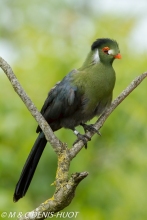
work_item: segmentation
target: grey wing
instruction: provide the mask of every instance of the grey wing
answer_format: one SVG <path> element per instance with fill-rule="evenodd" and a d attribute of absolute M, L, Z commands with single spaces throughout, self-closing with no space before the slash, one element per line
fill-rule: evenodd
<path fill-rule="evenodd" d="M 45 102 L 41 110 L 41 113 L 49 124 L 52 125 L 53 123 L 54 127 L 53 130 L 57 130 L 61 127 L 58 124 L 61 118 L 68 117 L 74 113 L 78 108 L 78 107 L 81 103 L 81 97 L 79 94 L 78 89 L 72 82 L 72 75 L 76 73 L 74 69 L 73 71 L 68 74 L 63 80 L 59 82 L 51 89 Z M 38 127 L 36 131 L 38 132 L 41 130 L 39 126 Z"/>

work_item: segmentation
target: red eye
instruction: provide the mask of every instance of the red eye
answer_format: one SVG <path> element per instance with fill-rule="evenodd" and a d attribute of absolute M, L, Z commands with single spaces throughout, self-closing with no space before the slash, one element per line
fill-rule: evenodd
<path fill-rule="evenodd" d="M 107 52 L 111 49 L 109 47 L 106 47 L 102 48 L 103 52 L 107 54 L 109 53 Z"/>

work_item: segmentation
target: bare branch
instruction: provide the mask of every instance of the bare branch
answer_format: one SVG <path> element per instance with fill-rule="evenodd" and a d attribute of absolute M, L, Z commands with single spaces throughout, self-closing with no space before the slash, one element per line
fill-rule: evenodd
<path fill-rule="evenodd" d="M 39 205 L 40 206 L 30 212 L 27 212 L 26 215 L 20 217 L 19 220 L 35 220 L 39 219 L 42 220 L 53 215 L 64 208 L 69 205 L 74 197 L 76 188 L 78 185 L 88 174 L 87 172 L 84 172 L 80 173 L 76 173 L 71 175 L 71 177 L 66 184 L 63 184 L 61 188 L 57 190 L 56 191 L 53 197 L 47 200 L 43 203 Z"/>
<path fill-rule="evenodd" d="M 144 73 L 134 79 L 126 89 L 122 91 L 122 92 L 112 103 L 110 107 L 105 110 L 103 114 L 99 117 L 97 121 L 94 125 L 94 129 L 95 128 L 98 130 L 102 127 L 104 123 L 109 116 L 122 101 L 138 86 L 147 76 L 147 72 Z M 70 158 L 73 159 L 83 147 L 83 143 L 82 141 L 78 141 L 70 150 Z M 95 133 L 95 132 L 88 132 L 85 134 L 91 138 Z"/>
<path fill-rule="evenodd" d="M 47 140 L 48 141 L 49 141 L 56 153 L 59 153 L 62 147 L 62 142 L 60 142 L 58 138 L 55 135 L 49 125 L 44 118 L 37 109 L 34 104 L 28 96 L 20 84 L 18 80 L 13 72 L 13 71 L 9 64 L 1 57 L 0 58 L 0 66 L 3 70 L 4 72 L 7 76 L 13 87 L 15 91 L 19 96 L 26 106 L 41 128 L 44 133 Z"/>
<path fill-rule="evenodd" d="M 38 219 L 45 219 L 48 215 L 49 212 L 54 213 L 58 212 L 64 208 L 69 205 L 73 198 L 77 185 L 89 174 L 86 172 L 72 174 L 70 178 L 68 176 L 69 169 L 70 165 L 69 150 L 66 145 L 59 141 L 53 132 L 48 124 L 32 102 L 23 89 L 17 79 L 8 63 L 3 59 L 0 56 L 0 66 L 6 74 L 14 89 L 20 97 L 28 109 L 36 120 L 43 131 L 46 137 L 46 138 L 51 144 L 54 150 L 58 156 L 58 164 L 55 183 L 56 189 L 54 194 L 52 198 L 49 199 L 43 203 L 37 208 L 31 212 L 27 213 L 27 215 L 21 216 L 20 215 L 19 220 L 25 219 L 29 220 L 29 219 L 33 220 Z"/>
<path fill-rule="evenodd" d="M 74 197 L 75 191 L 78 184 L 89 174 L 86 172 L 72 174 L 69 179 L 69 172 L 70 164 L 72 160 L 78 153 L 83 147 L 83 142 L 81 141 L 77 142 L 71 149 L 67 148 L 66 144 L 64 144 L 56 137 L 48 124 L 43 117 L 39 112 L 25 92 L 18 81 L 11 68 L 7 62 L 0 57 L 0 66 L 3 70 L 9 79 L 14 89 L 20 97 L 39 125 L 44 133 L 47 140 L 52 146 L 58 157 L 58 163 L 55 183 L 56 189 L 53 197 L 49 199 L 40 205 L 35 210 L 26 213 L 28 215 L 20 216 L 19 220 L 29 220 L 44 219 L 68 206 Z M 128 87 L 114 100 L 109 108 L 102 114 L 94 125 L 94 126 L 98 131 L 102 127 L 104 123 L 109 116 L 114 110 L 147 76 L 147 72 L 134 79 Z M 87 132 L 86 134 L 91 138 L 94 134 L 94 132 Z"/>

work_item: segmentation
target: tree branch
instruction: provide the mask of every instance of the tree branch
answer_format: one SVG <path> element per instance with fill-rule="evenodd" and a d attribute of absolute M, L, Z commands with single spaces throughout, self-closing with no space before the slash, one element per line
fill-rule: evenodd
<path fill-rule="evenodd" d="M 0 58 L 0 66 L 10 81 L 14 89 L 20 97 L 39 125 L 44 133 L 46 138 L 50 143 L 58 157 L 58 164 L 57 168 L 55 184 L 56 188 L 53 197 L 44 202 L 31 212 L 27 212 L 27 214 L 19 217 L 19 220 L 29 220 L 44 219 L 63 209 L 68 206 L 74 197 L 75 191 L 78 184 L 89 174 L 86 172 L 72 174 L 69 179 L 69 173 L 70 163 L 73 159 L 83 147 L 83 141 L 78 141 L 71 149 L 67 148 L 66 144 L 62 143 L 55 135 L 48 124 L 45 120 L 43 116 L 39 113 L 37 109 L 25 92 L 18 81 L 11 68 L 4 59 Z M 147 76 L 147 72 L 145 72 L 132 81 L 130 85 L 113 101 L 110 107 L 106 109 L 106 111 L 102 114 L 94 125 L 94 127 L 98 130 L 101 128 L 106 120 L 113 111 Z M 94 134 L 94 132 L 87 132 L 86 134 L 91 138 Z"/>
<path fill-rule="evenodd" d="M 123 90 L 119 96 L 111 103 L 110 107 L 105 110 L 103 114 L 99 117 L 97 121 L 94 125 L 94 128 L 96 128 L 96 130 L 100 130 L 100 129 L 103 125 L 106 120 L 109 116 L 122 101 L 138 86 L 147 76 L 147 72 L 146 72 L 142 74 L 141 75 L 136 77 L 125 90 Z M 83 147 L 83 143 L 84 142 L 80 141 L 78 143 L 71 148 L 70 153 L 70 158 L 73 159 L 78 153 L 82 148 Z M 89 132 L 89 131 L 85 134 L 91 138 L 96 132 Z"/>
<path fill-rule="evenodd" d="M 56 153 L 60 152 L 60 151 L 62 147 L 62 142 L 60 142 L 58 138 L 55 135 L 49 125 L 44 118 L 37 109 L 34 104 L 28 96 L 20 84 L 13 71 L 8 63 L 1 57 L 0 58 L 0 66 L 4 72 L 7 76 L 15 91 L 19 96 L 26 106 L 27 108 L 35 119 L 41 128 L 44 133 L 47 140 L 48 141 L 49 141 Z"/>

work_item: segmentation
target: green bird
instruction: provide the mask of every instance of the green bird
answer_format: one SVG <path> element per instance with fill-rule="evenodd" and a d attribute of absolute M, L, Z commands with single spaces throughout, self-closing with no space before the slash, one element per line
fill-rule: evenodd
<path fill-rule="evenodd" d="M 102 114 L 105 109 L 111 104 L 112 99 L 112 95 L 115 83 L 115 72 L 112 66 L 114 59 L 120 59 L 121 57 L 118 45 L 116 41 L 108 38 L 100 38 L 93 43 L 86 59 L 82 66 L 78 69 L 74 69 L 52 88 L 48 94 L 47 98 L 41 110 L 41 113 L 49 124 L 53 131 L 57 131 L 61 128 L 67 128 L 73 130 L 74 134 L 83 141 L 86 147 L 86 145 L 88 138 L 86 135 L 83 135 L 78 132 L 75 127 L 79 125 L 83 126 L 84 130 L 94 130 L 93 125 L 86 125 L 85 123 L 90 120 L 95 116 Z M 25 195 L 32 179 L 36 168 L 43 151 L 46 145 L 47 141 L 44 134 L 38 125 L 36 132 L 39 134 L 34 144 L 25 164 L 15 189 L 13 200 L 16 202 Z"/>

